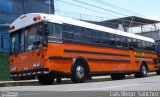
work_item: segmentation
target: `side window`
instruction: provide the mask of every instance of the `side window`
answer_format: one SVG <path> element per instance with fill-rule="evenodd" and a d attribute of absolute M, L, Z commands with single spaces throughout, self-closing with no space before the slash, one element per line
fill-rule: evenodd
<path fill-rule="evenodd" d="M 150 50 L 152 51 L 156 51 L 154 43 L 150 43 Z"/>
<path fill-rule="evenodd" d="M 128 38 L 129 47 L 132 48 L 133 47 L 133 43 L 132 38 Z"/>
<path fill-rule="evenodd" d="M 72 32 L 73 30 L 72 25 L 67 24 L 63 24 L 63 28 L 62 26 L 63 31 Z"/>
<path fill-rule="evenodd" d="M 92 30 L 92 36 L 95 37 L 101 37 L 101 33 L 103 32 L 100 31 Z"/>
<path fill-rule="evenodd" d="M 150 46 L 149 42 L 146 42 L 146 45 L 145 50 L 150 50 Z"/>
<path fill-rule="evenodd" d="M 68 40 L 73 40 L 73 26 L 68 24 L 63 24 L 63 39 Z"/>
<path fill-rule="evenodd" d="M 128 47 L 128 38 L 124 36 L 122 36 L 122 46 L 124 47 Z"/>
<path fill-rule="evenodd" d="M 74 33 L 74 36 L 73 37 L 75 41 L 86 42 L 87 43 L 91 43 L 92 41 L 92 37 L 83 35 L 78 33 Z"/>
<path fill-rule="evenodd" d="M 146 47 L 146 42 L 144 41 L 142 41 L 142 49 L 144 49 L 145 51 Z"/>
<path fill-rule="evenodd" d="M 137 40 L 138 47 L 136 48 L 141 49 L 142 49 L 142 47 L 141 40 Z"/>
<path fill-rule="evenodd" d="M 62 40 L 62 36 L 61 25 L 57 24 L 49 23 L 48 26 L 49 35 L 48 36 L 50 41 L 60 41 L 61 38 Z"/>
<path fill-rule="evenodd" d="M 104 32 L 101 33 L 102 43 L 104 45 L 108 45 L 109 43 L 108 37 L 108 33 Z"/>
<path fill-rule="evenodd" d="M 61 31 L 61 26 L 57 24 L 55 24 L 55 37 L 60 38 L 62 38 Z"/>
<path fill-rule="evenodd" d="M 15 34 L 15 49 L 14 49 L 16 53 L 18 53 L 20 49 L 20 35 L 19 34 Z"/>
<path fill-rule="evenodd" d="M 122 36 L 118 35 L 116 35 L 117 46 L 120 47 L 122 47 Z"/>
<path fill-rule="evenodd" d="M 92 36 L 92 30 L 91 29 L 83 28 L 82 34 L 88 36 Z"/>
<path fill-rule="evenodd" d="M 78 33 L 82 34 L 82 28 L 77 26 L 73 26 L 73 31 L 74 33 Z"/>
<path fill-rule="evenodd" d="M 68 40 L 73 40 L 73 33 L 67 32 L 63 32 L 63 39 Z"/>
<path fill-rule="evenodd" d="M 109 35 L 108 33 L 109 43 L 110 46 L 115 46 L 116 45 L 115 36 L 115 35 L 110 33 Z"/>
<path fill-rule="evenodd" d="M 93 43 L 100 44 L 102 43 L 101 38 L 97 38 L 93 37 L 92 40 Z"/>
<path fill-rule="evenodd" d="M 133 42 L 133 46 L 134 48 L 138 48 L 138 44 L 136 39 L 133 39 L 132 42 Z"/>

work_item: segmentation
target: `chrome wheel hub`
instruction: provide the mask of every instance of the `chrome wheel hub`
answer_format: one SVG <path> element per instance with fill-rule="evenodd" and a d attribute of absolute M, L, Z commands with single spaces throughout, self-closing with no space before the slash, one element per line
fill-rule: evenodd
<path fill-rule="evenodd" d="M 142 71 L 145 76 L 147 74 L 147 70 L 145 66 L 142 66 Z"/>
<path fill-rule="evenodd" d="M 78 78 L 83 78 L 84 76 L 84 68 L 81 66 L 77 66 L 76 70 L 76 74 Z"/>

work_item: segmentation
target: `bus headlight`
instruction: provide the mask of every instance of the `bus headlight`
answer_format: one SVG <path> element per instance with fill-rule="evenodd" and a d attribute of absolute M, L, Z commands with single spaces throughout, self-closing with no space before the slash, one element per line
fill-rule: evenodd
<path fill-rule="evenodd" d="M 38 64 L 33 64 L 33 67 L 36 67 L 37 65 Z"/>
<path fill-rule="evenodd" d="M 40 62 L 38 63 L 33 64 L 33 67 L 36 68 L 41 66 L 41 63 Z"/>
<path fill-rule="evenodd" d="M 18 69 L 15 67 L 13 67 L 9 70 L 12 72 L 16 71 Z"/>
<path fill-rule="evenodd" d="M 37 62 L 37 67 L 40 67 L 41 65 L 40 61 L 38 64 Z"/>

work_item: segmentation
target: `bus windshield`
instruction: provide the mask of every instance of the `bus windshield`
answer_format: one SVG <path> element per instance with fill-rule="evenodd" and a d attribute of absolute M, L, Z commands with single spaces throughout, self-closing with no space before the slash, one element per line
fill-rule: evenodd
<path fill-rule="evenodd" d="M 36 49 L 34 44 L 35 42 L 39 42 L 41 43 L 43 35 L 43 32 L 42 25 L 36 25 L 38 24 L 34 25 L 28 27 L 24 29 L 18 30 L 14 32 L 11 33 L 11 42 L 12 40 L 11 45 L 11 49 L 12 47 L 11 53 L 14 54 L 21 53 L 26 51 L 30 51 L 34 49 L 34 48 Z"/>

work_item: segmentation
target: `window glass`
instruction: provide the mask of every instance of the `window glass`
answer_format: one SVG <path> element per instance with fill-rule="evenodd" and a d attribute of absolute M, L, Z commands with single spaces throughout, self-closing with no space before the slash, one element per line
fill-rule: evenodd
<path fill-rule="evenodd" d="M 61 38 L 62 34 L 61 36 L 61 26 L 57 24 L 55 24 L 55 37 L 57 37 Z"/>
<path fill-rule="evenodd" d="M 108 34 L 109 42 L 110 47 L 111 46 L 115 46 L 116 45 L 115 36 L 114 34 Z"/>
<path fill-rule="evenodd" d="M 136 48 L 138 48 L 138 44 L 136 39 L 132 39 L 133 43 L 133 47 Z"/>
<path fill-rule="evenodd" d="M 43 31 L 42 30 L 42 26 L 38 26 L 36 27 L 28 28 L 25 32 L 25 45 L 26 43 L 25 48 L 27 51 L 32 50 L 33 44 L 35 42 L 40 41 L 41 43 L 42 39 Z"/>
<path fill-rule="evenodd" d="M 55 32 L 54 34 L 55 30 L 55 27 L 53 23 L 50 23 L 48 24 L 49 36 L 53 36 L 54 38 L 54 36 Z"/>
<path fill-rule="evenodd" d="M 145 51 L 146 46 L 146 42 L 144 41 L 142 41 L 142 49 L 144 49 Z"/>
<path fill-rule="evenodd" d="M 87 36 L 79 34 L 76 34 L 75 32 L 74 37 L 75 42 L 76 41 L 87 42 L 87 43 L 90 42 L 91 44 L 92 40 L 92 37 Z"/>
<path fill-rule="evenodd" d="M 122 36 L 118 35 L 116 35 L 117 46 L 120 46 L 121 48 L 122 44 Z"/>
<path fill-rule="evenodd" d="M 108 39 L 102 39 L 102 44 L 104 45 L 108 45 L 109 43 Z"/>
<path fill-rule="evenodd" d="M 124 36 L 122 36 L 122 46 L 124 47 L 128 47 L 128 38 Z"/>
<path fill-rule="evenodd" d="M 100 36 L 104 39 L 108 39 L 108 33 L 104 32 L 101 33 L 102 36 Z"/>
<path fill-rule="evenodd" d="M 155 48 L 155 47 L 154 43 L 150 43 L 150 50 L 152 51 L 156 51 Z"/>
<path fill-rule="evenodd" d="M 63 39 L 72 40 L 73 38 L 73 33 L 65 32 L 63 32 Z"/>
<path fill-rule="evenodd" d="M 73 26 L 73 29 L 75 33 L 82 33 L 82 28 L 77 26 Z"/>
<path fill-rule="evenodd" d="M 50 37 L 61 38 L 62 37 L 61 32 L 61 26 L 58 24 L 49 23 L 48 25 L 49 35 Z"/>
<path fill-rule="evenodd" d="M 101 38 L 93 38 L 93 43 L 99 44 L 103 43 L 101 41 Z"/>
<path fill-rule="evenodd" d="M 21 33 L 21 37 L 20 40 L 21 38 L 20 44 L 20 48 L 23 53 L 25 50 L 25 33 L 23 32 Z"/>
<path fill-rule="evenodd" d="M 63 31 L 72 32 L 73 30 L 72 25 L 67 24 L 63 24 Z"/>
<path fill-rule="evenodd" d="M 92 36 L 92 30 L 85 28 L 84 28 L 82 32 L 83 34 L 88 36 Z"/>
<path fill-rule="evenodd" d="M 142 47 L 141 40 L 138 40 L 137 38 L 138 47 L 136 48 L 141 49 Z"/>
<path fill-rule="evenodd" d="M 132 38 L 128 38 L 129 47 L 132 48 L 133 47 L 133 43 Z"/>
<path fill-rule="evenodd" d="M 92 33 L 93 37 L 101 37 L 101 31 L 99 31 L 93 30 Z"/>

